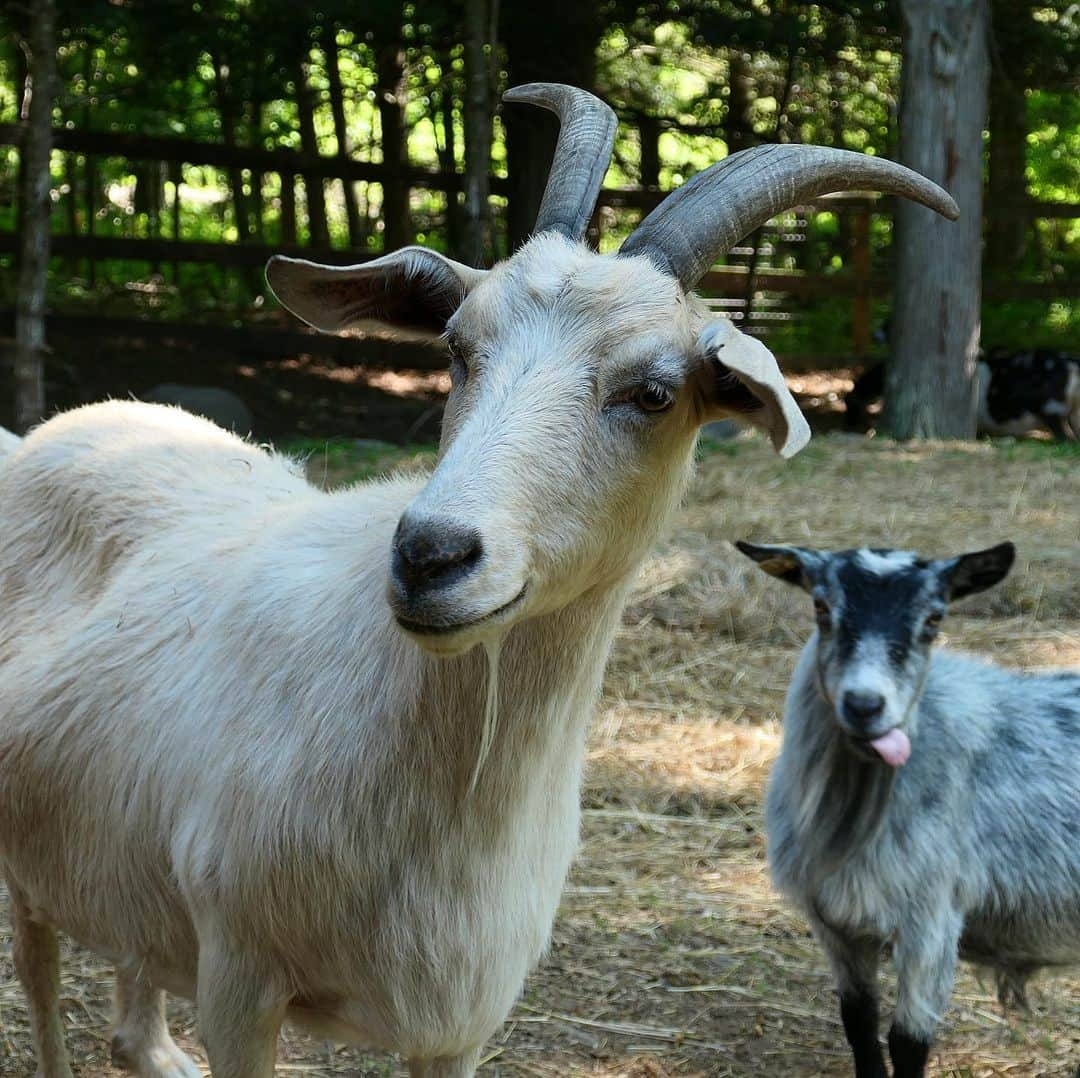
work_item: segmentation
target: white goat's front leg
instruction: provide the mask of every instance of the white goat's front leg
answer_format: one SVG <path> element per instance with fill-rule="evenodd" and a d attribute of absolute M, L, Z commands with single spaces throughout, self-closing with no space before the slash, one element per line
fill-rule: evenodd
<path fill-rule="evenodd" d="M 480 1058 L 480 1050 L 465 1055 L 452 1057 L 442 1057 L 428 1060 L 408 1059 L 410 1078 L 471 1078 L 476 1072 Z"/>
<path fill-rule="evenodd" d="M 37 1060 L 37 1078 L 73 1078 L 66 1053 L 63 1028 L 59 1007 L 60 975 L 60 956 L 56 932 L 49 926 L 32 920 L 30 911 L 15 888 L 10 888 L 10 912 L 13 934 L 13 955 L 16 972 L 26 994 L 32 1023 Z"/>
<path fill-rule="evenodd" d="M 898 976 L 898 1003 L 888 1040 L 895 1078 L 923 1078 L 930 1047 L 937 1026 L 948 1005 L 953 987 L 959 942 L 963 921 L 960 913 L 928 902 L 921 910 L 922 917 L 914 916 L 903 924 L 897 934 L 894 946 L 894 959 Z"/>
<path fill-rule="evenodd" d="M 289 995 L 274 970 L 243 950 L 229 947 L 219 938 L 208 939 L 200 930 L 197 1000 L 199 1026 L 213 1078 L 273 1078 L 280 1027 L 286 1010 Z"/>
<path fill-rule="evenodd" d="M 128 1070 L 140 1078 L 201 1078 L 201 1072 L 191 1059 L 175 1044 L 169 1032 L 165 1018 L 165 994 L 146 979 L 135 964 L 116 966 L 115 1030 L 112 1042 L 112 1063 Z"/>

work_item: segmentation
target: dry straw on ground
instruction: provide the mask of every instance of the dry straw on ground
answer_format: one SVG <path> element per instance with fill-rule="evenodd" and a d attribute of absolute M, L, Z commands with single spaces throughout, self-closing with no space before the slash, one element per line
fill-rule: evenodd
<path fill-rule="evenodd" d="M 581 854 L 569 881 L 549 955 L 529 982 L 512 1018 L 490 1046 L 482 1074 L 544 1078 L 673 1078 L 693 1075 L 792 1078 L 851 1073 L 825 964 L 802 923 L 769 889 L 764 865 L 761 807 L 764 778 L 777 748 L 783 691 L 810 620 L 798 594 L 772 584 L 733 551 L 731 539 L 786 540 L 836 547 L 867 543 L 946 554 L 1011 538 L 1020 546 L 1019 565 L 1003 587 L 968 603 L 949 620 L 948 642 L 1017 666 L 1080 665 L 1080 457 L 1038 446 L 901 446 L 836 437 L 818 440 L 794 462 L 780 463 L 759 441 L 739 441 L 706 456 L 671 537 L 646 565 L 617 640 L 590 746 Z M 929 1072 L 954 1078 L 1070 1078 L 1080 1062 L 1080 971 L 1036 984 L 1031 1014 L 1001 1015 L 989 988 L 964 971 Z M 106 1065 L 109 979 L 106 965 L 76 948 L 67 948 L 63 1005 L 79 1076 L 120 1075 Z M 283 1040 L 280 1075 L 401 1074 L 398 1063 L 289 1034 Z M 0 959 L 0 1075 L 15 1077 L 33 1073 L 25 1009 L 10 963 L 10 936 Z M 174 1005 L 174 1028 L 199 1059 L 190 1007 Z M 333 473 L 316 458 L 313 474 Z"/>

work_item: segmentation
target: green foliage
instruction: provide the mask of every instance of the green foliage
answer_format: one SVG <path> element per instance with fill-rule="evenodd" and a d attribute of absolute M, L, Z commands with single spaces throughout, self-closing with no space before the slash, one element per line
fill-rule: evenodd
<path fill-rule="evenodd" d="M 465 165 L 462 6 L 441 0 L 293 3 L 275 0 L 60 0 L 58 126 L 300 151 L 300 88 L 310 84 L 316 143 L 324 156 L 340 152 L 332 107 L 331 50 L 337 57 L 351 157 L 378 164 L 384 155 L 381 108 L 389 91 L 401 100 L 407 156 L 412 167 L 460 171 Z M 640 184 L 647 146 L 655 139 L 660 187 L 673 187 L 737 147 L 762 140 L 813 141 L 884 155 L 894 152 L 899 65 L 897 7 L 886 0 L 644 0 L 591 0 L 597 30 L 593 84 L 618 111 L 621 122 L 607 184 L 618 188 Z M 99 236 L 281 244 L 287 239 L 286 191 L 280 175 L 188 164 L 173 172 L 151 162 L 96 158 L 93 176 L 83 155 L 56 153 L 52 159 L 54 232 L 88 231 L 87 192 L 94 195 L 93 230 Z M 1057 202 L 1080 199 L 1080 51 L 1076 10 L 1064 1 L 993 0 L 1001 74 L 1027 88 L 1027 185 L 1031 197 Z M 56 261 L 52 285 L 54 306 L 88 303 L 178 317 L 242 318 L 264 299 L 259 273 L 186 264 L 177 270 L 121 261 L 100 266 L 92 284 L 86 265 Z M 984 339 L 1012 347 L 1032 340 L 1076 347 L 1076 303 L 986 304 Z M 804 227 L 793 219 L 784 229 L 806 234 L 803 243 L 776 242 L 760 267 L 850 273 L 850 219 L 820 213 Z M 841 356 L 850 352 L 850 304 L 819 302 L 776 328 L 771 340 L 778 351 Z M 324 184 L 330 244 L 378 254 L 384 247 L 382 186 L 372 181 L 352 184 L 362 235 L 351 238 L 342 184 Z M 1023 272 L 1034 279 L 1059 280 L 1080 272 L 1080 218 L 1037 221 Z M 417 185 L 409 207 L 417 241 L 453 254 L 459 233 L 458 197 Z M 16 119 L 20 69 L 14 34 L 3 34 L 0 50 L 0 123 Z M 0 147 L 0 230 L 14 230 L 17 152 Z M 642 216 L 637 209 L 603 210 L 601 250 L 614 250 Z M 891 259 L 891 219 L 875 213 L 870 230 L 873 270 L 887 273 Z M 510 165 L 502 122 L 496 117 L 491 169 L 505 179 Z M 309 240 L 305 182 L 296 177 L 298 243 Z M 492 200 L 500 246 L 505 246 L 506 199 L 501 192 Z M 539 5 L 512 11 L 515 25 L 552 17 Z M 401 58 L 400 83 L 384 85 L 387 51 Z M 238 183 L 249 211 L 251 236 L 243 237 L 235 198 Z M 558 78 L 560 57 L 533 56 L 532 67 Z M 20 28 L 16 5 L 0 6 L 0 30 Z M 512 67 L 507 35 L 494 44 L 501 66 Z"/>

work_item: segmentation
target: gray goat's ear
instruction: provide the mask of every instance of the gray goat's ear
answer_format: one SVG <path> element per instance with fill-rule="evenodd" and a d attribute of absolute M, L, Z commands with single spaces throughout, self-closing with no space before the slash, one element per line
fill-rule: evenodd
<path fill-rule="evenodd" d="M 471 268 L 423 247 L 408 247 L 369 262 L 350 266 L 328 266 L 282 256 L 272 257 L 266 267 L 266 278 L 277 299 L 296 316 L 323 332 L 336 332 L 362 321 L 374 321 L 395 327 L 440 334 L 470 289 L 484 277 L 486 271 Z"/>
<path fill-rule="evenodd" d="M 763 571 L 790 584 L 809 590 L 814 586 L 824 559 L 819 552 L 799 547 L 755 544 L 740 540 L 734 544 L 739 551 L 756 562 Z"/>
<path fill-rule="evenodd" d="M 698 338 L 698 348 L 710 362 L 711 369 L 707 379 L 705 409 L 706 418 L 716 413 L 742 418 L 767 432 L 776 451 L 786 459 L 802 449 L 810 439 L 810 429 L 798 405 L 788 389 L 775 357 L 761 342 L 738 331 L 728 319 L 718 318 L 707 323 Z"/>
<path fill-rule="evenodd" d="M 953 601 L 985 590 L 997 584 L 1007 576 L 1014 562 L 1016 551 L 1013 542 L 1006 542 L 990 548 L 965 554 L 940 562 L 939 574 L 945 579 L 948 600 Z"/>

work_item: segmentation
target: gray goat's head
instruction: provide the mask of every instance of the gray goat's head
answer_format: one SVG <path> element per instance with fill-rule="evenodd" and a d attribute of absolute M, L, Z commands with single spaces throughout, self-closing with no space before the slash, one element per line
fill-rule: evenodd
<path fill-rule="evenodd" d="M 831 707 L 835 721 L 854 750 L 866 759 L 879 759 L 896 768 L 910 756 L 914 709 L 925 682 L 931 647 L 950 602 L 994 586 L 1008 574 L 1016 554 L 1012 542 L 942 560 L 927 560 L 908 552 L 862 548 L 837 552 L 737 542 L 738 549 L 759 564 L 765 572 L 804 589 L 813 597 L 817 631 L 812 644 L 816 651 L 817 688 Z"/>
<path fill-rule="evenodd" d="M 306 322 L 328 333 L 365 321 L 443 334 L 451 356 L 451 388 L 436 469 L 402 517 L 395 537 L 389 599 L 398 622 L 432 652 L 456 653 L 524 618 L 558 609 L 589 590 L 625 577 L 647 549 L 681 491 L 697 430 L 707 420 L 730 414 L 765 430 L 779 452 L 787 456 L 805 445 L 809 431 L 770 352 L 710 313 L 690 292 L 719 255 L 774 214 L 824 192 L 855 187 L 903 193 L 952 218 L 958 213 L 950 197 L 929 181 L 886 160 L 809 146 L 765 146 L 735 154 L 693 178 L 646 217 L 616 255 L 600 256 L 581 243 L 612 151 L 616 122 L 610 108 L 583 90 L 539 83 L 508 91 L 506 101 L 539 104 L 560 116 L 561 134 L 532 240 L 489 272 L 470 268 L 429 250 L 413 246 L 361 265 L 339 268 L 279 257 L 268 264 L 268 281 L 283 304 Z"/>

